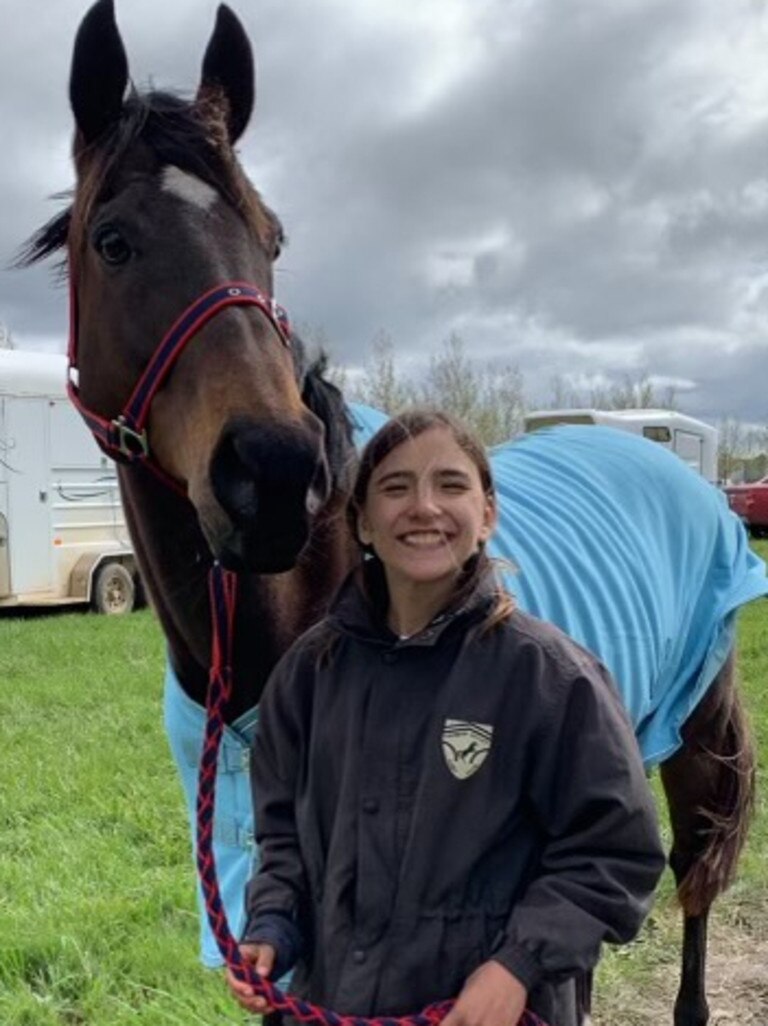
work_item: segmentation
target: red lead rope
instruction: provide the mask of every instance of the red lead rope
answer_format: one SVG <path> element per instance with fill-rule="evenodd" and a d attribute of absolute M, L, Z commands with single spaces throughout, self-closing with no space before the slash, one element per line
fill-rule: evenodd
<path fill-rule="evenodd" d="M 275 1009 L 289 1014 L 298 1021 L 319 1023 L 325 1026 L 437 1026 L 453 1006 L 453 999 L 429 1005 L 419 1013 L 402 1017 L 378 1017 L 368 1018 L 338 1014 L 283 993 L 269 981 L 259 976 L 242 960 L 237 943 L 230 930 L 218 885 L 213 848 L 213 833 L 217 760 L 224 727 L 224 713 L 230 695 L 232 682 L 232 651 L 237 583 L 236 575 L 215 563 L 210 574 L 209 583 L 213 630 L 212 661 L 207 699 L 207 718 L 198 781 L 197 810 L 197 865 L 210 926 L 226 964 L 238 979 L 246 982 Z M 525 1010 L 518 1026 L 547 1026 L 535 1013 Z"/>

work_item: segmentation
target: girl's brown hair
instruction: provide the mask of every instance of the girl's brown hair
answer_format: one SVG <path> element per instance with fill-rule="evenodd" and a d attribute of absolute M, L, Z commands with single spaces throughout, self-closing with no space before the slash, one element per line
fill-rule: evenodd
<path fill-rule="evenodd" d="M 382 426 L 369 441 L 363 450 L 346 512 L 349 529 L 356 540 L 370 555 L 370 550 L 361 544 L 358 533 L 358 520 L 365 503 L 370 482 L 374 471 L 388 455 L 404 442 L 434 428 L 441 428 L 449 431 L 454 441 L 477 468 L 484 494 L 495 506 L 496 500 L 492 472 L 485 448 L 471 430 L 459 419 L 444 411 L 428 407 L 415 407 L 402 412 Z M 482 544 L 478 556 L 470 560 L 459 583 L 455 600 L 459 605 L 471 593 L 488 570 L 491 562 Z M 514 599 L 499 583 L 494 603 L 481 629 L 484 634 L 509 619 L 515 607 Z"/>

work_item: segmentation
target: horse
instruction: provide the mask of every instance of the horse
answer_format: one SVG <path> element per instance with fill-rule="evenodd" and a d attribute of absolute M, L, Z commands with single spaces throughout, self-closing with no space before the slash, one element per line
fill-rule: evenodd
<path fill-rule="evenodd" d="M 246 761 L 261 694 L 273 666 L 292 641 L 321 616 L 338 585 L 360 558 L 346 531 L 343 513 L 355 460 L 355 416 L 364 435 L 383 417 L 348 405 L 326 375 L 322 357 L 312 362 L 273 297 L 273 266 L 284 240 L 280 222 L 247 179 L 234 153 L 255 105 L 251 44 L 239 20 L 226 5 L 219 6 L 194 99 L 128 88 L 128 63 L 111 0 L 97 0 L 82 20 L 75 41 L 68 91 L 75 124 L 73 151 L 75 186 L 71 204 L 32 237 L 20 261 L 24 266 L 63 251 L 70 285 L 70 394 L 104 450 L 116 459 L 125 512 L 141 575 L 167 641 L 166 726 L 188 803 L 194 809 L 194 765 L 199 758 L 212 643 L 209 573 L 215 562 L 238 574 L 232 688 L 216 792 L 225 818 L 214 844 L 225 903 L 235 932 L 253 856 Z M 704 986 L 707 912 L 731 878 L 745 838 L 753 794 L 754 758 L 734 676 L 731 608 L 703 645 L 695 708 L 688 709 L 675 750 L 666 752 L 660 769 L 673 829 L 671 860 L 684 916 L 682 975 L 674 1012 L 674 1026 L 705 1026 L 708 1016 Z M 739 558 L 739 603 L 767 591 L 764 573 L 739 547 L 741 526 L 721 508 L 713 531 L 728 531 Z M 640 581 L 636 598 L 651 619 L 664 597 Z M 522 568 L 514 586 L 525 601 L 526 561 L 512 545 L 510 555 Z M 532 608 L 558 623 L 560 602 L 543 600 Z M 569 491 L 560 496 L 570 532 L 584 519 L 568 514 Z M 590 645 L 600 658 L 605 631 L 596 629 Z M 628 530 L 633 514 L 625 510 L 619 522 Z M 659 685 L 659 666 L 649 669 L 652 685 Z M 686 538 L 702 526 L 688 518 Z M 582 1002 L 588 1014 L 589 986 L 584 981 Z M 589 497 L 589 479 L 577 485 Z M 658 509 L 659 525 L 671 513 Z M 593 444 L 593 465 L 602 458 Z M 676 471 L 692 475 L 678 460 Z"/>

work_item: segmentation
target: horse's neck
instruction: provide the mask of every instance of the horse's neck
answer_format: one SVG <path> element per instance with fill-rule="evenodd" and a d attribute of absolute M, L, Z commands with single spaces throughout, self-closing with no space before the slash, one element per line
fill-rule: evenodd
<path fill-rule="evenodd" d="M 169 646 L 170 659 L 185 692 L 195 701 L 204 705 L 211 651 L 211 630 L 208 594 L 209 552 L 191 505 L 143 471 L 120 470 L 120 477 L 124 508 L 137 561 Z M 275 576 L 239 575 L 238 583 L 234 642 L 233 691 L 226 718 L 231 721 L 258 702 L 271 669 L 293 640 L 322 616 L 338 584 L 355 560 L 342 513 L 343 496 L 336 494 L 318 517 L 305 557 L 293 571 Z"/>

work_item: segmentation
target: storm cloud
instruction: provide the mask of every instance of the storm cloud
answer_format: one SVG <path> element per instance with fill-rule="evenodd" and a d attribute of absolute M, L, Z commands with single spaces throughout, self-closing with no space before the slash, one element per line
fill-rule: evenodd
<path fill-rule="evenodd" d="M 763 2 L 692 0 L 560 3 L 553 0 L 395 0 L 385 5 L 366 0 L 232 2 L 255 44 L 258 74 L 257 112 L 239 150 L 248 174 L 285 224 L 290 243 L 277 268 L 277 292 L 295 321 L 323 331 L 337 363 L 360 365 L 374 336 L 386 331 L 400 353 L 426 362 L 444 338 L 458 331 L 475 357 L 518 364 L 529 393 L 543 395 L 554 376 L 575 384 L 644 375 L 677 386 L 680 407 L 700 417 L 765 421 L 766 293 L 768 282 L 768 21 Z M 0 165 L 0 260 L 10 261 L 25 238 L 62 205 L 49 197 L 72 186 L 66 91 L 72 40 L 86 3 L 29 1 L 22 13 L 5 0 L 0 37 L 0 110 L 5 158 Z M 135 82 L 193 93 L 215 13 L 214 2 L 118 0 L 116 7 Z M 64 349 L 67 298 L 46 267 L 0 273 L 0 318 L 21 348 Z"/>

